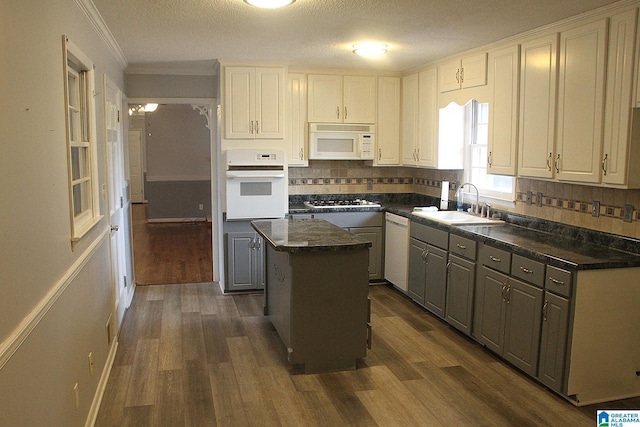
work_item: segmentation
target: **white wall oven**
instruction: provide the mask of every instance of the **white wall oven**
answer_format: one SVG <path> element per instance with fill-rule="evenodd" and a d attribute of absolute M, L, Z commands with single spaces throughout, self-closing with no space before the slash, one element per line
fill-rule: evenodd
<path fill-rule="evenodd" d="M 227 220 L 244 220 L 274 218 L 283 218 L 288 210 L 288 197 L 286 177 L 286 166 L 284 150 L 227 150 L 224 155 L 226 187 L 226 200 L 225 207 Z"/>

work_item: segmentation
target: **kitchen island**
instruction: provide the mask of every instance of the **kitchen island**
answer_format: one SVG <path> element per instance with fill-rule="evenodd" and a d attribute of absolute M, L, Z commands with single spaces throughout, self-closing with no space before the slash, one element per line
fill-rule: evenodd
<path fill-rule="evenodd" d="M 253 228 L 265 239 L 266 245 L 265 315 L 270 319 L 287 348 L 289 362 L 302 368 L 305 373 L 313 373 L 355 369 L 357 359 L 365 357 L 367 348 L 370 344 L 371 330 L 369 321 L 368 276 L 368 266 L 370 242 L 326 221 L 317 219 L 276 219 L 251 221 Z"/>

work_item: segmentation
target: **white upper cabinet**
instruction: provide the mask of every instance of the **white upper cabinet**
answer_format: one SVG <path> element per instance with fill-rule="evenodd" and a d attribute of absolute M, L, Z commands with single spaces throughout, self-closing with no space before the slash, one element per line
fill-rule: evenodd
<path fill-rule="evenodd" d="M 632 93 L 635 58 L 635 47 L 637 23 L 637 8 L 613 16 L 610 20 L 609 45 L 608 54 L 605 111 L 603 151 L 601 164 L 602 172 L 602 183 L 638 188 L 640 184 L 640 140 L 636 135 L 632 140 L 631 129 L 637 130 L 638 115 L 632 116 L 633 98 Z M 632 117 L 636 123 L 631 123 Z"/>
<path fill-rule="evenodd" d="M 403 77 L 402 82 L 402 165 L 416 165 L 418 162 L 417 152 L 418 136 L 419 110 L 419 100 L 418 87 L 419 84 L 418 73 Z"/>
<path fill-rule="evenodd" d="M 438 141 L 438 118 L 437 91 L 438 73 L 436 68 L 432 68 L 419 73 L 419 102 L 417 156 L 417 164 L 420 166 L 443 169 L 453 165 L 449 164 L 450 158 L 441 158 L 443 151 L 439 150 Z"/>
<path fill-rule="evenodd" d="M 596 183 L 600 182 L 600 177 L 604 108 L 604 95 L 607 41 L 607 20 L 603 19 L 561 33 L 560 40 L 556 156 L 553 162 L 557 179 L 570 181 Z"/>
<path fill-rule="evenodd" d="M 315 75 L 311 73 L 308 77 L 308 120 L 312 123 L 320 122 L 329 123 L 375 123 L 376 113 L 376 78 L 371 76 Z"/>
<path fill-rule="evenodd" d="M 518 176 L 545 178 L 553 178 L 553 168 L 555 137 L 555 112 L 557 84 L 557 56 L 558 34 L 553 34 L 538 39 L 526 42 L 521 44 L 520 89 L 520 102 L 518 140 Z"/>
<path fill-rule="evenodd" d="M 482 53 L 439 65 L 439 91 L 443 92 L 486 85 L 487 81 L 487 53 Z"/>
<path fill-rule="evenodd" d="M 290 73 L 287 78 L 287 93 L 286 97 L 287 111 L 287 135 L 288 147 L 287 145 L 288 166 L 308 166 L 308 150 L 306 126 L 307 106 L 307 80 L 306 75 L 302 74 Z"/>
<path fill-rule="evenodd" d="M 492 93 L 490 102 L 489 129 L 487 159 L 487 173 L 494 174 L 516 176 L 516 170 L 518 138 L 518 106 L 519 58 L 520 50 L 518 45 L 488 53 L 489 55 L 488 78 Z"/>
<path fill-rule="evenodd" d="M 282 139 L 284 135 L 283 121 L 284 109 L 284 68 L 232 67 L 225 67 L 225 137 L 229 139 Z"/>
<path fill-rule="evenodd" d="M 400 118 L 401 82 L 399 77 L 378 77 L 378 111 L 376 140 L 377 148 L 375 163 L 377 165 L 396 165 L 400 164 Z"/>
<path fill-rule="evenodd" d="M 402 94 L 403 98 L 402 131 L 402 164 L 406 165 L 440 169 L 463 169 L 463 163 L 462 140 L 458 139 L 452 140 L 450 131 L 440 135 L 441 126 L 438 119 L 442 117 L 442 110 L 438 110 L 438 68 L 430 68 L 419 73 L 403 77 Z M 464 135 L 463 121 L 458 121 L 447 129 L 457 129 L 459 134 Z"/>

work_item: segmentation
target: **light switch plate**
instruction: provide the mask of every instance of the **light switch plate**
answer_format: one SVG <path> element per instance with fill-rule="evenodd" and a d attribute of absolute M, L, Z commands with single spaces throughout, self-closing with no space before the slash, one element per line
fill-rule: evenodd
<path fill-rule="evenodd" d="M 538 207 L 542 207 L 543 192 L 537 192 L 536 199 L 536 206 Z"/>
<path fill-rule="evenodd" d="M 595 217 L 599 217 L 600 215 L 600 201 L 596 201 L 595 199 L 592 203 L 592 216 Z"/>
<path fill-rule="evenodd" d="M 526 196 L 526 204 L 528 205 L 532 205 L 532 193 L 531 191 L 527 191 Z"/>

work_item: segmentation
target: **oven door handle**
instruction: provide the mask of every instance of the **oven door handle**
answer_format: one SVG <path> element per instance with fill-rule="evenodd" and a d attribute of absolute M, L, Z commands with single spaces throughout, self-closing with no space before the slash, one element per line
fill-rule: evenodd
<path fill-rule="evenodd" d="M 227 179 L 267 179 L 284 178 L 286 174 L 282 171 L 227 171 L 226 174 Z"/>

